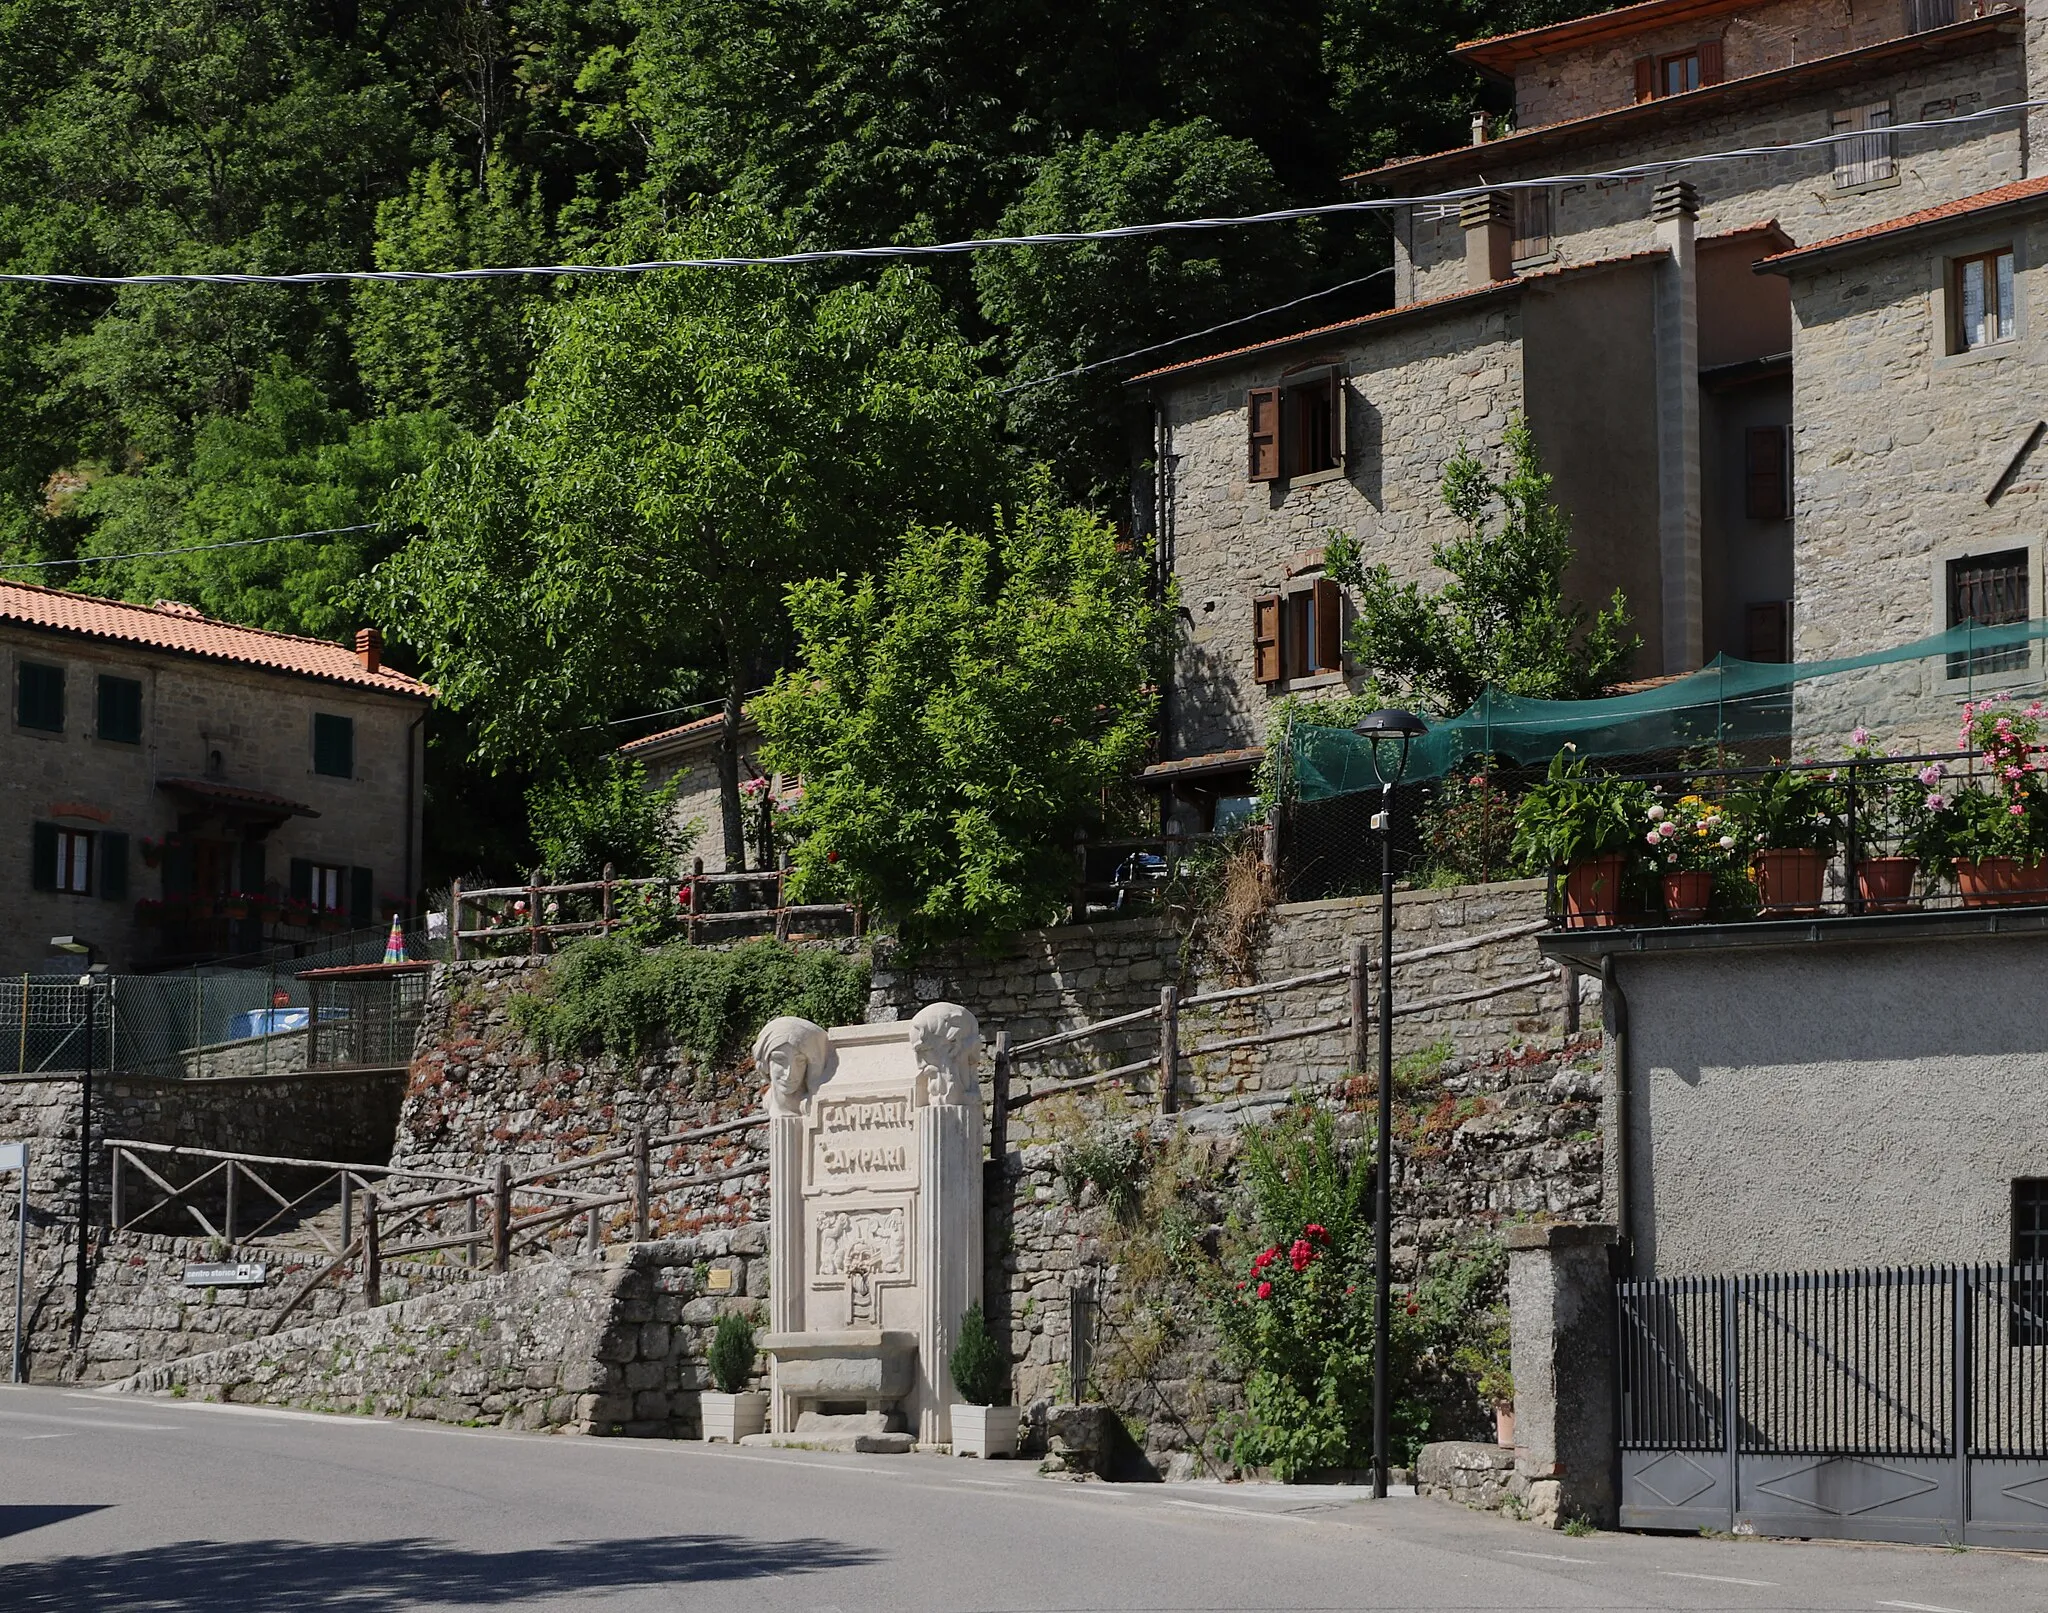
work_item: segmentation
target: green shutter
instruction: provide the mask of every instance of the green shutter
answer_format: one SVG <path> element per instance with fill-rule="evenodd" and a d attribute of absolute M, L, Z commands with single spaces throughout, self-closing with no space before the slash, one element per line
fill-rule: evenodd
<path fill-rule="evenodd" d="M 53 824 L 37 822 L 33 827 L 32 856 L 32 887 L 37 890 L 55 891 L 57 883 L 58 827 Z"/>
<path fill-rule="evenodd" d="M 261 894 L 264 890 L 266 877 L 265 856 L 266 848 L 262 841 L 245 841 L 240 850 L 238 890 L 251 895 Z"/>
<path fill-rule="evenodd" d="M 374 895 L 372 871 L 366 868 L 356 867 L 350 869 L 350 914 L 352 923 L 360 928 L 376 923 L 376 915 L 373 909 Z"/>
<path fill-rule="evenodd" d="M 314 717 L 314 771 L 322 775 L 353 779 L 355 770 L 353 749 L 354 725 L 353 718 L 317 712 Z"/>
<path fill-rule="evenodd" d="M 163 891 L 166 898 L 189 895 L 192 891 L 195 878 L 195 862 L 193 850 L 189 845 L 166 842 L 161 861 Z"/>
<path fill-rule="evenodd" d="M 125 901 L 129 894 L 129 836 L 124 833 L 104 832 L 99 835 L 99 895 L 109 901 Z"/>
<path fill-rule="evenodd" d="M 312 897 L 312 874 L 313 864 L 306 858 L 291 858 L 290 863 L 290 897 L 293 901 L 304 904 L 310 904 Z"/>
<path fill-rule="evenodd" d="M 62 732 L 64 725 L 64 701 L 65 673 L 62 667 L 21 660 L 17 674 L 17 723 L 23 728 L 48 732 Z"/>
<path fill-rule="evenodd" d="M 96 737 L 102 741 L 132 744 L 140 743 L 142 736 L 142 685 L 136 680 L 101 674 L 98 679 Z"/>

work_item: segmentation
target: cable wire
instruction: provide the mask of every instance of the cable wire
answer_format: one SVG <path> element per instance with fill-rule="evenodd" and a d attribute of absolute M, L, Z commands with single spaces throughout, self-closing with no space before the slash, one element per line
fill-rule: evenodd
<path fill-rule="evenodd" d="M 376 530 L 377 522 L 328 529 L 318 529 L 246 540 L 238 540 L 152 550 L 35 561 L 0 561 L 0 570 L 40 569 L 65 566 L 85 566 L 115 561 L 174 556 L 211 551 L 244 548 L 295 540 Z"/>
<path fill-rule="evenodd" d="M 0 273 L 0 282 L 67 287 L 111 287 L 163 285 L 311 285 L 340 282 L 457 282 L 533 276 L 562 277 L 629 275 L 681 269 L 735 269 L 808 265 L 827 262 L 908 260 L 996 249 L 1067 245 L 1298 221 L 1327 216 L 1457 202 L 1493 191 L 1541 188 L 1667 174 L 1699 165 L 1774 157 L 1867 137 L 1833 133 L 1809 139 L 1663 159 L 1606 170 L 1483 183 L 1438 193 L 1321 204 L 1241 215 L 1152 222 L 1093 230 L 970 238 L 948 242 L 820 249 L 763 256 L 714 256 L 640 261 L 622 264 L 560 264 L 473 268 L 454 270 L 343 270 L 288 273 L 182 273 L 111 276 L 17 272 Z M 2029 99 L 1944 118 L 1889 126 L 1890 136 L 1944 128 L 2047 106 L 2048 99 Z"/>

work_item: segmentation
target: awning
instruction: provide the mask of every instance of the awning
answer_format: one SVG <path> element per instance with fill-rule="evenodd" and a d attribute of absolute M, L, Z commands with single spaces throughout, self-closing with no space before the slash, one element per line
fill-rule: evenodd
<path fill-rule="evenodd" d="M 1166 784 L 1252 770 L 1261 765 L 1265 756 L 1264 747 L 1248 747 L 1153 763 L 1145 768 L 1139 776 L 1143 782 Z"/>
<path fill-rule="evenodd" d="M 318 817 L 320 813 L 308 805 L 271 793 L 204 779 L 166 778 L 157 781 L 158 788 L 185 801 L 217 811 L 224 815 L 278 823 L 291 816 Z"/>

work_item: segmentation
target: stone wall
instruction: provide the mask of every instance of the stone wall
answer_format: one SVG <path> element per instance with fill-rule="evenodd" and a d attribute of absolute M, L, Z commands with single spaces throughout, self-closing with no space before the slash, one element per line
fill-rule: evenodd
<path fill-rule="evenodd" d="M 717 1319 L 729 1311 L 765 1321 L 766 1229 L 754 1226 L 611 1250 L 603 1262 L 538 1262 L 469 1281 L 445 1292 L 362 1311 L 142 1371 L 120 1385 L 129 1392 L 566 1432 L 692 1438 L 700 1433 L 698 1394 L 710 1384 L 703 1364 Z M 710 1293 L 710 1273 L 727 1272 L 730 1291 Z"/>

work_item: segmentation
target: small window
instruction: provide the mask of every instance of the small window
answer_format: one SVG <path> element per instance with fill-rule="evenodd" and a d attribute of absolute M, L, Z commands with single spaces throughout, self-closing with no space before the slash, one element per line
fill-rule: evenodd
<path fill-rule="evenodd" d="M 1789 481 L 1789 429 L 1783 426 L 1749 427 L 1745 433 L 1745 515 L 1752 520 L 1784 520 L 1790 516 Z"/>
<path fill-rule="evenodd" d="M 1952 291 L 1955 311 L 1954 351 L 1963 353 L 2016 337 L 2014 265 L 2012 250 L 2006 249 L 1955 260 L 1953 267 Z"/>
<path fill-rule="evenodd" d="M 21 728 L 60 734 L 64 728 L 65 673 L 62 667 L 23 660 L 18 663 L 16 721 Z"/>
<path fill-rule="evenodd" d="M 1833 113 L 1831 120 L 1831 131 L 1844 137 L 1832 143 L 1834 187 L 1846 189 L 1890 179 L 1896 176 L 1893 136 L 1888 132 L 1893 121 L 1892 104 L 1888 100 Z"/>
<path fill-rule="evenodd" d="M 1951 25 L 1955 20 L 1955 0 L 1905 0 L 1905 25 L 1907 34 L 1916 34 Z"/>
<path fill-rule="evenodd" d="M 48 823 L 34 824 L 31 864 L 32 886 L 37 890 L 83 895 L 91 892 L 94 862 L 94 835 L 88 831 L 79 831 Z"/>
<path fill-rule="evenodd" d="M 1787 601 L 1769 601 L 1749 604 L 1745 609 L 1745 659 L 1756 663 L 1782 664 L 1790 661 L 1790 609 Z"/>
<path fill-rule="evenodd" d="M 1309 586 L 1281 595 L 1268 596 L 1254 601 L 1254 656 L 1256 681 L 1266 684 L 1342 671 L 1342 593 L 1335 580 L 1320 577 Z"/>
<path fill-rule="evenodd" d="M 346 914 L 349 910 L 349 868 L 344 865 L 323 865 L 310 862 L 307 866 L 306 900 L 315 911 L 324 914 Z"/>
<path fill-rule="evenodd" d="M 1649 56 L 1638 58 L 1634 65 L 1634 90 L 1637 103 L 1685 92 L 1721 83 L 1724 77 L 1723 41 L 1717 38 L 1703 41 L 1689 50 L 1659 57 Z"/>
<path fill-rule="evenodd" d="M 1336 469 L 1343 463 L 1345 424 L 1343 379 L 1335 370 L 1322 370 L 1278 386 L 1251 390 L 1247 398 L 1248 481 L 1269 482 Z"/>
<path fill-rule="evenodd" d="M 1659 58 L 1659 93 L 1666 96 L 1684 93 L 1699 88 L 1701 84 L 1699 51 L 1693 50 Z"/>
<path fill-rule="evenodd" d="M 1969 623 L 1991 626 L 2025 622 L 2029 618 L 2028 553 L 2023 549 L 1953 560 L 1948 565 L 1948 627 L 1953 628 Z M 1947 671 L 1950 678 L 2020 669 L 2030 665 L 2030 648 L 2025 643 L 1948 656 Z"/>
<path fill-rule="evenodd" d="M 2015 1346 L 2048 1346 L 2048 1178 L 2022 1178 L 2012 1182 L 2011 1265 L 2032 1269 L 2010 1273 L 2010 1343 Z"/>
<path fill-rule="evenodd" d="M 97 713 L 96 736 L 101 741 L 128 744 L 140 744 L 142 736 L 142 684 L 136 680 L 102 674 L 97 679 Z"/>
<path fill-rule="evenodd" d="M 1521 188 L 1514 191 L 1515 220 L 1512 259 L 1519 262 L 1545 257 L 1552 252 L 1552 192 L 1545 188 Z"/>
<path fill-rule="evenodd" d="M 353 778 L 355 774 L 354 743 L 354 723 L 352 718 L 318 712 L 314 717 L 314 771 L 319 774 L 343 778 Z"/>

